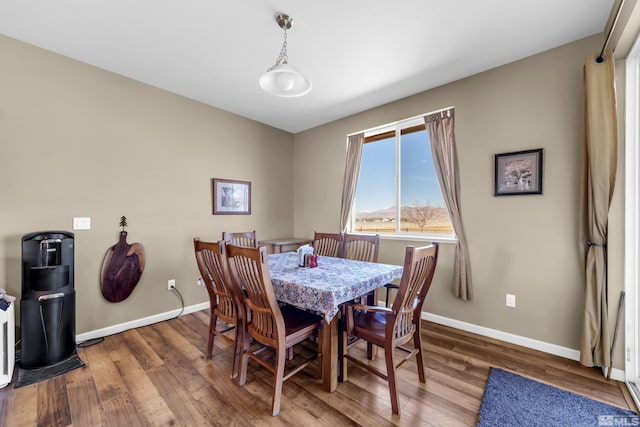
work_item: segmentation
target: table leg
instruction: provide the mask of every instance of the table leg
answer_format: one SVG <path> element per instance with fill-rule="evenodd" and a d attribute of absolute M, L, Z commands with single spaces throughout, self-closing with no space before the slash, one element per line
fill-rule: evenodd
<path fill-rule="evenodd" d="M 322 372 L 323 388 L 329 392 L 333 392 L 337 389 L 338 369 L 338 330 L 339 312 L 332 320 L 329 324 L 323 319 L 322 334 L 322 363 Z"/>

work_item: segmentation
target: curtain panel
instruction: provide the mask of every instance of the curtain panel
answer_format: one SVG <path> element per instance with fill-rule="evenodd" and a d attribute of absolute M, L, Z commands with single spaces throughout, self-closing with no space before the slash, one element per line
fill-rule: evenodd
<path fill-rule="evenodd" d="M 451 291 L 455 297 L 464 300 L 471 300 L 473 295 L 471 268 L 467 242 L 462 221 L 460 194 L 460 184 L 455 136 L 454 130 L 455 124 L 454 109 L 447 110 L 424 116 L 425 125 L 429 133 L 432 153 L 436 171 L 450 219 L 457 238 L 457 243 L 455 248 L 454 271 Z"/>
<path fill-rule="evenodd" d="M 608 326 L 607 254 L 606 252 L 609 209 L 615 186 L 618 153 L 617 116 L 616 108 L 614 59 L 612 50 L 607 50 L 601 63 L 597 63 L 598 54 L 587 57 L 584 65 L 583 88 L 583 131 L 579 246 L 584 264 L 584 309 L 580 356 L 581 363 L 586 366 L 611 366 L 610 332 Z"/>
<path fill-rule="evenodd" d="M 364 133 L 362 133 L 348 136 L 348 142 L 345 166 L 345 171 L 341 204 L 340 221 L 340 232 L 346 232 L 355 196 L 360 169 L 364 140 Z"/>

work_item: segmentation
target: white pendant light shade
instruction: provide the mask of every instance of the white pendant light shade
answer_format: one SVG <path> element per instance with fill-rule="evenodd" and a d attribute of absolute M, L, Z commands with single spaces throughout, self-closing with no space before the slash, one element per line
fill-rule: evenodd
<path fill-rule="evenodd" d="M 275 17 L 278 26 L 284 30 L 284 41 L 279 55 L 274 65 L 261 75 L 259 82 L 260 87 L 266 92 L 273 95 L 283 97 L 299 97 L 305 95 L 310 92 L 312 85 L 309 79 L 302 74 L 293 66 L 288 64 L 287 43 L 287 30 L 291 28 L 293 24 L 293 19 L 285 13 L 279 13 Z"/>
<path fill-rule="evenodd" d="M 311 82 L 294 67 L 288 64 L 278 64 L 261 76 L 259 80 L 260 87 L 266 92 L 275 96 L 288 97 L 297 97 L 305 95 L 311 91 L 312 87 Z"/>

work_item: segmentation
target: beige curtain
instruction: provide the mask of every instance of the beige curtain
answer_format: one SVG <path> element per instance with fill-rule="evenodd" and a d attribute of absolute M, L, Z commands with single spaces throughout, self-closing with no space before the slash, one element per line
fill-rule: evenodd
<path fill-rule="evenodd" d="M 444 111 L 428 115 L 424 117 L 425 124 L 430 136 L 432 154 L 437 175 L 442 189 L 445 202 L 454 231 L 458 239 L 455 250 L 454 269 L 452 291 L 455 297 L 464 300 L 472 300 L 472 279 L 469 253 L 461 215 L 460 190 L 458 164 L 454 130 L 455 124 L 454 109 Z"/>
<path fill-rule="evenodd" d="M 580 217 L 580 247 L 584 262 L 585 299 L 580 360 L 584 366 L 610 366 L 610 336 L 608 327 L 607 296 L 607 256 L 606 252 L 609 208 L 614 189 L 617 164 L 617 127 L 613 51 L 607 50 L 604 56 L 604 62 L 596 63 L 597 53 L 585 59 L 583 86 L 584 91 L 583 108 L 584 120 L 582 158 L 581 198 Z"/>
<path fill-rule="evenodd" d="M 342 197 L 340 219 L 340 231 L 345 232 L 347 228 L 357 186 L 361 162 L 364 139 L 364 133 L 363 133 L 348 136 L 348 143 Z"/>

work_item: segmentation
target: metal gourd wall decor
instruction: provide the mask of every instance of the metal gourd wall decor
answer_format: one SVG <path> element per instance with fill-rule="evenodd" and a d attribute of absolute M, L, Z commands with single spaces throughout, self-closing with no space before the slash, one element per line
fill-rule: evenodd
<path fill-rule="evenodd" d="M 125 216 L 122 216 L 119 224 L 122 228 L 118 243 L 108 249 L 102 264 L 101 273 L 101 291 L 104 298 L 111 302 L 119 302 L 129 297 L 132 292 L 139 281 L 144 270 L 145 262 L 144 248 L 142 244 L 137 242 L 130 245 L 126 242 L 127 232 L 124 230 L 127 225 L 127 220 Z"/>

